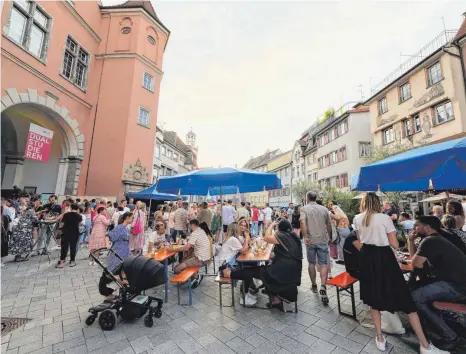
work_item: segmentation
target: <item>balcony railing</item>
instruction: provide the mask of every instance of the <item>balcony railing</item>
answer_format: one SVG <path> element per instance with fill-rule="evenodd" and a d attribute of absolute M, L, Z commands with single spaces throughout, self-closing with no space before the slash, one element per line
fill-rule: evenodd
<path fill-rule="evenodd" d="M 452 41 L 458 30 L 447 30 L 443 31 L 417 53 L 404 62 L 384 79 L 376 85 L 371 88 L 371 95 L 375 94 L 391 84 L 395 80 L 407 72 L 422 61 L 431 55 L 440 48 Z"/>

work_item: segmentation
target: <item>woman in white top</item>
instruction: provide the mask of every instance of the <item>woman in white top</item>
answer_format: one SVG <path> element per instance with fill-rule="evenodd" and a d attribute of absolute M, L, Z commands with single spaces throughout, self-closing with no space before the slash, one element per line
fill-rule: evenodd
<path fill-rule="evenodd" d="M 380 311 L 387 311 L 391 312 L 402 311 L 408 314 L 409 321 L 420 343 L 420 354 L 437 353 L 449 353 L 438 349 L 428 342 L 424 334 L 408 287 L 394 253 L 391 247 L 398 248 L 398 242 L 396 236 L 396 230 L 390 216 L 381 213 L 381 203 L 376 193 L 368 193 L 363 196 L 360 206 L 361 213 L 354 217 L 354 228 L 362 245 L 360 264 L 360 294 L 362 302 L 371 307 L 371 315 L 377 333 L 376 340 L 376 346 L 380 351 L 384 351 L 386 347 L 386 339 L 382 336 Z"/>
<path fill-rule="evenodd" d="M 247 253 L 249 246 L 247 241 L 246 243 L 244 237 L 239 235 L 238 230 L 237 223 L 235 222 L 230 224 L 224 241 L 219 252 L 218 258 L 222 262 L 227 262 L 229 261 L 238 254 L 238 252 Z"/>

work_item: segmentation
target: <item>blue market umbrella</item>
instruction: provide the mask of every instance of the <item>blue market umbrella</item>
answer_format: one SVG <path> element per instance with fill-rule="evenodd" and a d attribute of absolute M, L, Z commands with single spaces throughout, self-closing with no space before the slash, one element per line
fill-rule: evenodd
<path fill-rule="evenodd" d="M 256 192 L 266 190 L 278 189 L 282 188 L 280 179 L 275 174 L 243 169 L 231 168 L 210 168 L 212 169 L 197 170 L 178 175 L 161 177 L 158 182 L 158 189 L 163 192 L 170 193 L 188 195 L 217 195 Z"/>
<path fill-rule="evenodd" d="M 155 184 L 150 187 L 144 190 L 137 192 L 132 193 L 128 193 L 128 196 L 135 199 L 145 199 L 154 200 L 173 201 L 178 199 L 178 196 L 174 194 L 161 193 L 157 191 L 157 184 Z"/>
<path fill-rule="evenodd" d="M 430 189 L 443 190 L 466 188 L 466 137 L 445 142 L 426 146 L 395 155 L 361 168 L 359 172 L 351 177 L 351 189 L 361 191 L 425 191 Z"/>

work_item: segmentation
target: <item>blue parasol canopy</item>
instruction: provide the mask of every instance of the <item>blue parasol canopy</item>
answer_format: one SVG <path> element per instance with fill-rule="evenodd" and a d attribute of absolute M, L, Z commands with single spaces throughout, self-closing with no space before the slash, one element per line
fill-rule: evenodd
<path fill-rule="evenodd" d="M 466 137 L 445 142 L 422 147 L 398 154 L 361 168 L 359 172 L 351 177 L 351 189 L 359 191 L 411 191 L 425 191 L 433 188 L 437 190 L 445 190 L 461 188 L 466 188 Z"/>
<path fill-rule="evenodd" d="M 214 195 L 243 193 L 277 189 L 282 188 L 280 179 L 275 174 L 243 169 L 229 168 L 210 168 L 212 169 L 196 170 L 174 176 L 167 176 L 159 178 L 158 187 L 159 190 L 168 193 L 188 195 Z"/>
<path fill-rule="evenodd" d="M 154 200 L 173 201 L 178 199 L 178 196 L 174 194 L 160 193 L 157 190 L 157 184 L 155 184 L 150 187 L 144 190 L 137 192 L 132 193 L 128 193 L 128 196 L 135 199 L 147 199 Z"/>

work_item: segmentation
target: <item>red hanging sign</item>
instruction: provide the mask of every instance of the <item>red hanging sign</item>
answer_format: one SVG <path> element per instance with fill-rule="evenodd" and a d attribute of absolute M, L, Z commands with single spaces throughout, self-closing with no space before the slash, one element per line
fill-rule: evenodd
<path fill-rule="evenodd" d="M 24 156 L 26 158 L 43 162 L 48 162 L 51 149 L 53 135 L 53 131 L 37 125 L 30 122 L 30 127 L 27 139 Z"/>

